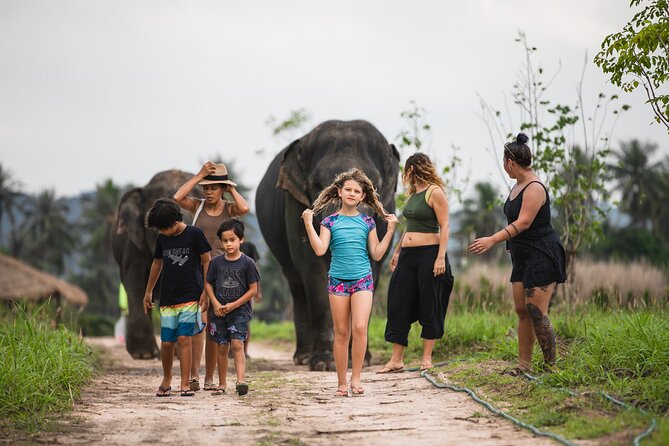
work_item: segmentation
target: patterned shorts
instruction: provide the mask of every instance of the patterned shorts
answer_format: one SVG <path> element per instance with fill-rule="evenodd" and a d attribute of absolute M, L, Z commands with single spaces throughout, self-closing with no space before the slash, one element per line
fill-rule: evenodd
<path fill-rule="evenodd" d="M 209 323 L 209 332 L 210 338 L 218 344 L 227 344 L 234 340 L 246 341 L 247 339 L 249 319 L 245 317 L 214 316 Z"/>
<path fill-rule="evenodd" d="M 355 280 L 341 280 L 328 275 L 328 293 L 333 295 L 346 296 L 350 296 L 356 292 L 361 291 L 374 291 L 373 275 L 371 273 L 359 279 Z"/>
<path fill-rule="evenodd" d="M 161 341 L 166 342 L 176 342 L 179 336 L 193 336 L 200 333 L 204 327 L 201 316 L 198 300 L 169 306 L 160 306 L 161 335 Z"/>

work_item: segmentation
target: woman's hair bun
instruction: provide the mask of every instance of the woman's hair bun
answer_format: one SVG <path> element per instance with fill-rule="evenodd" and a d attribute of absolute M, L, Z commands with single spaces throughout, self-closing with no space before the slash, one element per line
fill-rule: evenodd
<path fill-rule="evenodd" d="M 519 133 L 516 138 L 516 142 L 522 144 L 523 144 L 527 143 L 529 139 L 527 135 L 523 133 Z"/>

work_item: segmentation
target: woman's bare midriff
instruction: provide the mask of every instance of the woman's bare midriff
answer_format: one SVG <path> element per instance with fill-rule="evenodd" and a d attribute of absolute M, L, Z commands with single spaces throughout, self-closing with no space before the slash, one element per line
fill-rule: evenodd
<path fill-rule="evenodd" d="M 402 247 L 413 247 L 417 246 L 438 245 L 440 241 L 440 235 L 441 234 L 437 233 L 406 232 L 402 240 Z"/>

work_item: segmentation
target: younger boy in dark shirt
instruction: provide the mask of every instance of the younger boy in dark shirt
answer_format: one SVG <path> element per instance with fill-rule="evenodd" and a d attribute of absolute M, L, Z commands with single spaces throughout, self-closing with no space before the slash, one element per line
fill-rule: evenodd
<path fill-rule="evenodd" d="M 204 275 L 209 265 L 211 247 L 203 233 L 199 228 L 184 224 L 180 206 L 172 199 L 157 199 L 146 216 L 146 227 L 157 229 L 159 233 L 154 250 L 154 259 L 152 263 L 143 302 L 145 314 L 153 307 L 152 296 L 157 279 L 161 275 L 160 298 L 161 344 L 161 357 L 163 369 L 163 379 L 156 394 L 159 397 L 170 396 L 175 342 L 179 347 L 181 381 L 180 392 L 181 396 L 194 396 L 194 392 L 189 388 L 192 336 L 201 332 L 205 328 L 201 318 L 200 305 L 204 306 L 206 296 L 202 293 L 203 289 Z"/>
<path fill-rule="evenodd" d="M 239 250 L 244 236 L 244 224 L 238 220 L 233 218 L 222 223 L 216 232 L 225 253 L 213 259 L 208 270 L 205 288 L 215 315 L 209 323 L 209 336 L 219 345 L 217 358 L 219 374 L 219 388 L 212 394 L 217 395 L 224 394 L 227 386 L 228 350 L 232 349 L 237 379 L 236 390 L 239 395 L 248 393 L 248 386 L 245 381 L 245 365 L 244 342 L 247 337 L 248 327 L 252 314 L 250 300 L 257 294 L 260 277 L 254 261 Z"/>

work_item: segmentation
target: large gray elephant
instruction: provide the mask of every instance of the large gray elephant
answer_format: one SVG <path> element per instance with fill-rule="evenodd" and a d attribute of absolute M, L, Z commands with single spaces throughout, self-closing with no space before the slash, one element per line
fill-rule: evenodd
<path fill-rule="evenodd" d="M 146 214 L 155 200 L 159 198 L 172 197 L 178 188 L 193 176 L 192 174 L 176 170 L 171 170 L 158 173 L 143 187 L 133 189 L 124 194 L 118 206 L 117 217 L 112 233 L 112 250 L 120 271 L 120 276 L 128 297 L 128 312 L 126 330 L 126 349 L 134 359 L 151 359 L 159 356 L 159 350 L 155 340 L 150 314 L 144 314 L 142 302 L 152 261 L 157 232 L 146 228 L 144 224 Z M 159 296 L 159 283 L 154 291 L 154 295 Z M 184 212 L 185 221 L 189 219 L 190 214 Z"/>
<path fill-rule="evenodd" d="M 332 183 L 337 174 L 355 167 L 364 171 L 377 187 L 382 203 L 388 212 L 395 211 L 394 196 L 397 185 L 399 166 L 399 153 L 371 123 L 361 120 L 349 121 L 326 121 L 301 138 L 293 142 L 276 156 L 269 166 L 256 191 L 256 211 L 260 228 L 266 242 L 281 266 L 290 288 L 294 305 L 294 319 L 296 335 L 296 349 L 293 362 L 300 364 L 308 363 L 311 370 L 332 370 L 334 365 L 332 355 L 333 331 L 326 285 L 330 259 L 329 254 L 318 258 L 310 247 L 304 226 L 300 217 L 305 208 L 311 205 L 321 190 Z M 386 232 L 387 224 L 375 215 L 379 240 Z M 380 263 L 372 262 L 373 276 L 377 281 Z M 326 215 L 319 215 L 314 222 L 316 228 Z M 368 352 L 366 358 L 368 364 L 370 356 Z"/>

